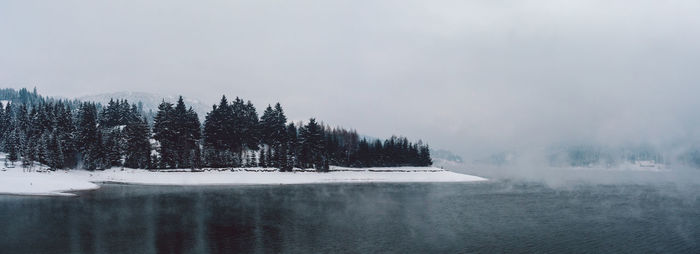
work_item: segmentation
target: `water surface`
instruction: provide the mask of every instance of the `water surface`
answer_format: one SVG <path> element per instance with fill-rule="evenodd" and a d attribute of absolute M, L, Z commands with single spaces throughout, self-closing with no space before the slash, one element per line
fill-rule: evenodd
<path fill-rule="evenodd" d="M 481 183 L 398 184 L 338 184 L 271 186 L 185 187 L 165 187 L 122 185 L 106 185 L 97 191 L 85 192 L 74 198 L 0 196 L 0 252 L 5 253 L 350 253 L 426 253 L 509 252 L 640 253 L 645 252 L 700 253 L 700 190 L 698 186 L 680 188 L 673 185 L 582 185 L 564 189 L 553 189 L 539 184 L 497 181 Z"/>

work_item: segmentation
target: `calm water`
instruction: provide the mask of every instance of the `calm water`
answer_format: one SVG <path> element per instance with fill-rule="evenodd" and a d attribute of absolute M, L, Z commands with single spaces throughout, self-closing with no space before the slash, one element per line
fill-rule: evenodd
<path fill-rule="evenodd" d="M 584 185 L 563 189 L 553 189 L 537 184 L 490 182 L 459 184 L 350 184 L 328 185 L 214 187 L 159 187 L 108 185 L 97 191 L 82 193 L 80 197 L 64 198 L 0 196 L 0 253 L 339 253 L 406 253 L 529 252 L 699 253 L 700 246 L 700 187 L 690 187 L 634 185 Z"/>

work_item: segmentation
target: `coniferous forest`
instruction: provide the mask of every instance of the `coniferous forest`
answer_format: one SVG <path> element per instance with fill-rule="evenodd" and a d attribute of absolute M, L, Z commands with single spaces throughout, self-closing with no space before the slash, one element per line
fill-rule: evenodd
<path fill-rule="evenodd" d="M 0 108 L 0 150 L 8 154 L 4 163 L 11 164 L 19 163 L 24 167 L 33 167 L 36 161 L 53 169 L 82 168 L 92 170 L 120 167 L 150 169 L 256 167 L 268 167 L 277 168 L 281 171 L 290 171 L 294 168 L 315 169 L 321 172 L 328 171 L 330 165 L 359 167 L 432 166 L 429 147 L 421 142 L 414 143 L 403 137 L 394 136 L 385 140 L 361 138 L 356 131 L 329 127 L 312 118 L 305 123 L 289 123 L 280 104 L 269 105 L 259 114 L 252 102 L 236 98 L 230 101 L 224 96 L 207 114 L 203 123 L 195 111 L 184 103 L 182 97 L 174 104 L 162 101 L 151 120 L 139 104 L 131 104 L 125 99 L 114 99 L 105 105 L 74 100 L 64 100 L 40 96 L 35 89 L 31 92 L 26 89 L 0 89 L 0 100 L 8 101 Z"/>

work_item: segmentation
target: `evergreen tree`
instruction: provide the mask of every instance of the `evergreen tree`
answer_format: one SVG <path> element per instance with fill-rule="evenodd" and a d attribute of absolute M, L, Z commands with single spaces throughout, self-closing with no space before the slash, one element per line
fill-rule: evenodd
<path fill-rule="evenodd" d="M 0 139 L 0 146 L 1 150 L 0 151 L 4 151 L 9 153 L 9 148 L 7 143 L 11 140 L 11 133 L 15 131 L 15 125 L 13 121 L 13 117 L 12 104 L 8 103 L 5 107 L 3 113 L 1 118 L 0 116 L 0 133 L 2 133 L 2 139 Z"/>
<path fill-rule="evenodd" d="M 268 159 L 266 163 L 269 166 L 288 169 L 287 162 L 287 151 L 286 147 L 287 137 L 286 122 L 287 120 L 281 106 L 278 102 L 274 108 L 274 110 L 269 104 L 260 120 L 260 124 L 261 142 L 263 145 L 263 149 L 268 149 L 267 158 Z"/>
<path fill-rule="evenodd" d="M 259 162 L 258 165 L 263 168 L 267 167 L 267 160 L 266 156 L 265 149 L 261 149 L 260 152 Z"/>
<path fill-rule="evenodd" d="M 199 140 L 200 140 L 202 136 L 201 131 L 201 126 L 199 118 L 192 108 L 189 108 L 185 115 L 184 122 L 182 123 L 180 136 L 184 142 L 184 154 L 189 154 L 188 158 L 181 163 L 183 167 L 200 168 L 202 167 L 200 144 Z"/>
<path fill-rule="evenodd" d="M 433 163 L 430 156 L 430 149 L 428 145 L 426 145 L 420 147 L 419 158 L 418 156 L 419 160 L 418 165 L 421 166 L 431 166 Z"/>
<path fill-rule="evenodd" d="M 244 121 L 245 123 L 244 127 L 243 132 L 244 141 L 243 141 L 245 148 L 251 150 L 256 151 L 260 148 L 258 146 L 260 141 L 259 138 L 259 122 L 258 115 L 254 106 L 249 100 L 245 106 L 245 117 Z"/>
<path fill-rule="evenodd" d="M 301 128 L 299 136 L 303 154 L 302 163 L 305 168 L 313 167 L 317 169 L 317 171 L 326 171 L 325 164 L 326 156 L 323 143 L 324 138 L 322 127 L 312 117 L 304 128 Z"/>
<path fill-rule="evenodd" d="M 4 151 L 4 149 L 2 146 L 6 138 L 5 139 L 6 134 L 6 130 L 9 126 L 9 122 L 6 123 L 4 120 L 5 118 L 5 111 L 3 106 L 1 102 L 0 105 L 0 151 Z"/>
<path fill-rule="evenodd" d="M 297 129 L 294 123 L 290 123 L 286 129 L 287 139 L 286 137 L 287 143 L 287 164 L 289 168 L 300 167 L 298 163 L 297 157 L 299 152 L 298 137 Z"/>
<path fill-rule="evenodd" d="M 77 150 L 75 142 L 75 126 L 73 122 L 73 118 L 70 105 L 61 103 L 56 105 L 56 111 L 55 118 L 56 134 L 58 141 L 61 145 L 63 155 L 64 165 L 67 167 L 75 167 L 77 163 Z"/>
<path fill-rule="evenodd" d="M 265 162 L 268 168 L 269 167 L 276 167 L 275 162 L 274 151 L 270 148 L 272 147 L 267 146 L 266 148 L 263 148 L 263 150 L 266 150 L 266 154 L 267 156 L 265 157 L 266 161 Z"/>
<path fill-rule="evenodd" d="M 258 167 L 257 159 L 256 155 L 256 151 L 250 151 L 248 152 L 249 156 L 249 167 Z"/>
<path fill-rule="evenodd" d="M 154 119 L 154 129 L 153 127 L 154 138 L 160 143 L 159 150 L 161 157 L 160 162 L 162 168 L 180 168 L 199 167 L 201 164 L 199 144 L 201 137 L 200 123 L 197 115 L 192 108 L 186 109 L 183 98 L 180 96 L 177 103 L 174 108 L 170 103 L 164 102 L 159 106 L 159 110 Z"/>
<path fill-rule="evenodd" d="M 274 139 L 275 133 L 274 135 L 275 121 L 276 121 L 275 116 L 275 112 L 269 104 L 263 113 L 263 114 L 260 118 L 259 126 L 260 134 L 260 141 L 263 146 L 270 146 L 274 144 Z"/>
<path fill-rule="evenodd" d="M 176 160 L 177 156 L 177 135 L 174 122 L 173 104 L 163 101 L 158 108 L 159 109 L 154 119 L 153 134 L 154 139 L 159 142 L 158 151 L 160 154 L 160 168 L 175 168 L 177 164 Z"/>
<path fill-rule="evenodd" d="M 107 154 L 108 154 L 107 150 L 105 146 L 106 141 L 105 137 L 101 131 L 97 131 L 97 135 L 96 139 L 99 144 L 92 148 L 91 156 L 92 162 L 96 169 L 106 169 L 109 165 Z"/>
<path fill-rule="evenodd" d="M 205 164 L 210 167 L 220 167 L 231 166 L 230 148 L 228 144 L 226 136 L 228 132 L 228 122 L 226 114 L 230 113 L 228 102 L 225 96 L 223 96 L 218 106 L 214 105 L 211 111 L 207 115 L 205 119 L 203 135 L 204 156 Z"/>
<path fill-rule="evenodd" d="M 122 139 L 121 131 L 117 128 L 112 128 L 114 129 L 107 130 L 103 133 L 104 141 L 103 146 L 105 154 L 105 159 L 106 167 L 121 166 L 122 164 L 121 160 L 123 155 L 122 152 L 125 150 L 121 147 L 124 145 Z"/>
<path fill-rule="evenodd" d="M 81 162 L 84 168 L 89 170 L 93 170 L 97 169 L 101 162 L 101 158 L 99 150 L 101 150 L 102 145 L 102 141 L 97 128 L 96 109 L 95 104 L 89 103 L 83 103 L 78 113 L 78 123 L 76 139 L 76 144 L 82 156 L 82 160 Z"/>
<path fill-rule="evenodd" d="M 7 153 L 8 153 L 7 158 L 11 163 L 12 161 L 12 166 L 19 158 L 18 159 L 19 151 L 19 135 L 18 130 L 14 129 L 10 132 L 9 136 L 6 141 L 6 145 L 5 145 Z"/>
<path fill-rule="evenodd" d="M 124 131 L 126 142 L 125 166 L 131 168 L 139 168 L 143 169 L 151 167 L 151 154 L 150 131 L 146 117 L 141 120 L 137 119 L 134 122 L 133 118 L 125 128 Z"/>
<path fill-rule="evenodd" d="M 52 136 L 51 134 L 46 147 L 47 159 L 47 165 L 52 169 L 62 169 L 64 166 L 63 150 L 59 140 L 56 136 L 55 132 Z"/>

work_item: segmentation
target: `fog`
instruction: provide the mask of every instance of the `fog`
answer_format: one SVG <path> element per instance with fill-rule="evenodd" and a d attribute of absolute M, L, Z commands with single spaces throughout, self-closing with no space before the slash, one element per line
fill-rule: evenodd
<path fill-rule="evenodd" d="M 524 154 L 557 145 L 581 143 L 620 146 L 627 144 L 649 144 L 661 147 L 692 146 L 700 137 L 700 84 L 700 43 L 700 1 L 297 1 L 291 2 L 269 1 L 117 1 L 3 1 L 0 5 L 0 77 L 1 87 L 37 87 L 42 94 L 68 97 L 119 91 L 139 91 L 172 95 L 181 94 L 214 104 L 222 94 L 250 99 L 260 107 L 280 101 L 290 119 L 298 120 L 316 117 L 331 124 L 357 129 L 363 134 L 379 137 L 401 134 L 413 139 L 423 139 L 434 147 L 449 149 L 471 162 L 504 151 Z"/>

